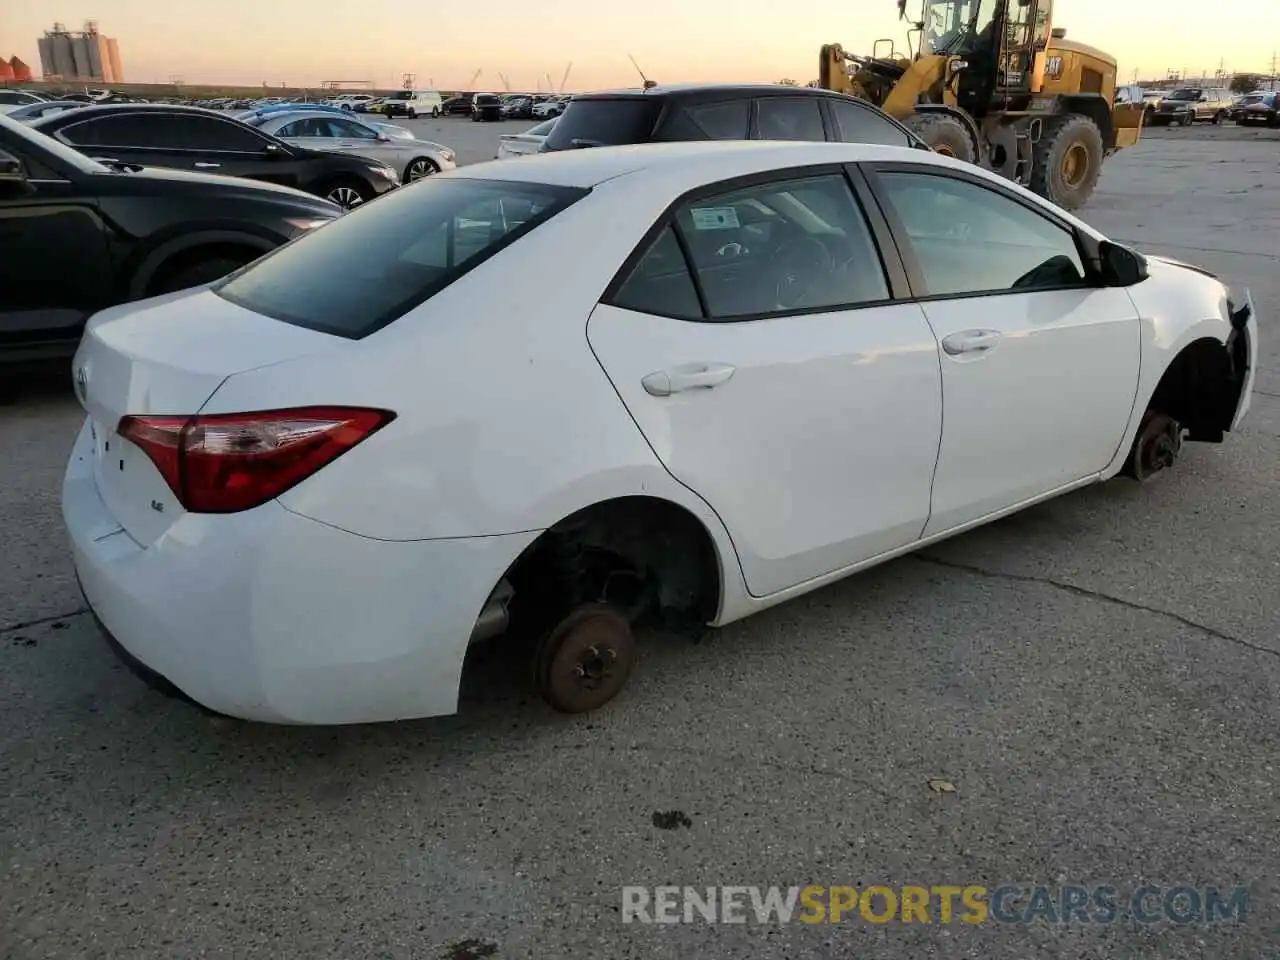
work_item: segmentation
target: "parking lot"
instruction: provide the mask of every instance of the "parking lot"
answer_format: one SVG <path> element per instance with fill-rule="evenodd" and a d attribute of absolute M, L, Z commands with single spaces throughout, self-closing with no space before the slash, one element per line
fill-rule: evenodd
<path fill-rule="evenodd" d="M 0 957 L 614 958 L 1261 958 L 1280 938 L 1280 602 L 1280 353 L 1280 132 L 1211 127 L 1157 131 L 1110 161 L 1085 218 L 1118 240 L 1206 267 L 1250 287 L 1261 312 L 1262 354 L 1251 415 L 1222 446 L 1189 445 L 1179 465 L 1144 487 L 1123 479 L 1069 495 L 712 633 L 700 643 L 650 636 L 631 686 L 602 712 L 573 719 L 553 713 L 530 693 L 525 664 L 484 656 L 471 665 L 458 717 L 354 729 L 277 728 L 210 718 L 147 689 L 112 658 L 80 600 L 61 527 L 58 484 L 81 414 L 67 385 L 35 381 L 0 411 L 0 792 Z M 1248 917 L 1225 924 L 876 924 L 851 914 L 841 925 L 622 924 L 623 886 L 995 885 L 1249 886 Z M 462 164 L 492 158 L 498 134 L 531 127 L 531 122 L 396 121 L 455 149 Z"/>

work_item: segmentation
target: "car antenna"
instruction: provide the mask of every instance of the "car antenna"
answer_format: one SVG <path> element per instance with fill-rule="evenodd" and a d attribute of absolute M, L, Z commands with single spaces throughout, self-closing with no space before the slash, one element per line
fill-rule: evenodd
<path fill-rule="evenodd" d="M 648 79 L 645 75 L 633 56 L 629 52 L 627 55 L 630 60 L 642 79 L 643 85 L 643 89 L 647 90 L 656 86 L 656 82 Z"/>

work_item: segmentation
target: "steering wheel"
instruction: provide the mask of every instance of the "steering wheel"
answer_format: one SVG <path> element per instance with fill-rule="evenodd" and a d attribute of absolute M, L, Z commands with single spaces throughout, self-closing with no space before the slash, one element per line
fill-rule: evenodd
<path fill-rule="evenodd" d="M 805 237 L 788 241 L 779 246 L 769 261 L 769 269 L 776 278 L 775 285 L 775 300 L 782 309 L 792 309 L 802 307 L 823 275 L 831 272 L 834 267 L 832 255 L 825 245 L 813 237 Z"/>

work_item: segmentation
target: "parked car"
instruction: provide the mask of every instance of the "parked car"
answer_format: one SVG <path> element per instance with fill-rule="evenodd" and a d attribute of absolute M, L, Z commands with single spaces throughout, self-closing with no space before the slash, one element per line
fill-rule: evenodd
<path fill-rule="evenodd" d="M 823 90 L 775 85 L 722 85 L 690 84 L 575 95 L 540 149 L 546 151 L 663 141 L 733 139 L 832 140 L 925 147 L 918 137 L 887 114 L 863 100 Z"/>
<path fill-rule="evenodd" d="M 225 115 L 202 109 L 154 105 L 120 105 L 116 106 L 90 106 L 38 120 L 31 126 L 89 154 L 146 166 L 162 166 L 247 177 L 305 190 L 350 208 L 375 198 L 400 185 L 398 170 L 376 160 L 288 145 L 264 132 Z"/>
<path fill-rule="evenodd" d="M 1222 88 L 1183 87 L 1174 90 L 1164 95 L 1155 111 L 1146 120 L 1147 124 L 1156 126 L 1176 124 L 1186 126 L 1199 121 L 1209 121 L 1215 124 L 1222 122 L 1229 115 L 1231 96 L 1229 90 Z"/>
<path fill-rule="evenodd" d="M 15 109 L 46 101 L 48 97 L 28 91 L 22 90 L 0 88 L 0 115 L 8 114 Z"/>
<path fill-rule="evenodd" d="M 330 221 L 342 212 L 336 205 L 302 192 L 253 181 L 160 169 L 106 166 L 12 118 L 0 118 L 0 248 L 6 252 L 0 259 L 0 364 L 67 358 L 73 353 L 88 315 L 126 301 L 165 293 L 213 281 L 291 239 Z"/>
<path fill-rule="evenodd" d="M 1273 127 L 1280 124 L 1280 93 L 1273 91 L 1258 91 L 1244 96 L 1232 110 L 1231 117 L 1235 122 L 1242 125 L 1263 124 Z"/>
<path fill-rule="evenodd" d="M 332 103 L 347 112 L 351 112 L 355 109 L 357 105 L 363 104 L 367 105 L 371 101 L 375 99 L 374 95 L 364 94 L 352 94 L 333 99 Z"/>
<path fill-rule="evenodd" d="M 396 92 L 383 97 L 379 103 L 367 105 L 369 112 L 377 112 L 389 117 L 402 116 L 413 118 L 420 115 L 438 117 L 442 111 L 443 100 L 437 91 L 407 90 Z"/>
<path fill-rule="evenodd" d="M 81 101 L 59 100 L 57 101 L 41 101 L 13 108 L 6 115 L 11 119 L 27 123 L 37 120 L 44 116 L 49 116 L 72 109 L 76 109 L 86 106 Z"/>
<path fill-rule="evenodd" d="M 457 96 L 446 99 L 442 103 L 442 113 L 446 115 L 469 115 L 472 111 L 472 96 Z"/>
<path fill-rule="evenodd" d="M 503 101 L 501 108 L 502 119 L 531 119 L 533 115 L 533 108 L 534 104 L 532 98 L 525 96 L 513 96 Z"/>
<path fill-rule="evenodd" d="M 600 707 L 623 688 L 634 659 L 633 623 L 726 624 L 890 558 L 1122 472 L 1144 480 L 1172 463 L 1183 439 L 1218 442 L 1248 411 L 1259 350 L 1251 298 L 1203 270 L 1140 254 L 993 173 L 929 151 L 850 143 L 673 143 L 567 152 L 529 162 L 465 166 L 364 207 L 206 289 L 95 316 L 73 363 L 87 417 L 69 459 L 62 496 L 79 584 L 118 651 L 141 674 L 216 711 L 256 720 L 328 725 L 453 713 L 467 646 L 506 630 L 538 639 L 532 669 L 547 702 L 569 713 Z"/>
<path fill-rule="evenodd" d="M 496 121 L 501 120 L 501 100 L 496 94 L 476 93 L 472 99 L 471 117 L 472 121 Z"/>
<path fill-rule="evenodd" d="M 424 140 L 396 138 L 349 114 L 341 115 L 316 111 L 297 111 L 278 114 L 265 118 L 256 128 L 292 145 L 318 151 L 332 151 L 367 157 L 383 162 L 399 171 L 402 182 L 410 182 L 454 168 L 457 162 L 454 151 L 440 144 Z"/>
<path fill-rule="evenodd" d="M 548 135 L 557 122 L 558 118 L 552 118 L 538 124 L 521 134 L 500 134 L 498 148 L 495 156 L 496 160 L 508 159 L 537 153 Z"/>
<path fill-rule="evenodd" d="M 551 98 L 532 104 L 530 112 L 532 117 L 544 119 L 558 117 L 563 113 L 568 103 L 567 99 Z"/>

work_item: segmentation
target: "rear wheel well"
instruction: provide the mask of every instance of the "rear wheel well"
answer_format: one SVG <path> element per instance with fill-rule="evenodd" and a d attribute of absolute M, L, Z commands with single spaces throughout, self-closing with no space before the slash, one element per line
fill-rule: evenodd
<path fill-rule="evenodd" d="M 573 609 L 584 603 L 608 603 L 635 622 L 653 618 L 674 628 L 703 626 L 718 614 L 722 576 L 714 542 L 702 522 L 684 508 L 658 498 L 635 496 L 600 502 L 570 515 L 545 531 L 513 563 L 504 578 L 514 591 L 510 603 L 510 629 L 521 634 L 540 633 Z"/>
<path fill-rule="evenodd" d="M 222 260 L 233 261 L 240 265 L 248 263 L 263 255 L 263 251 L 251 245 L 232 242 L 216 242 L 196 246 L 178 251 L 158 264 L 146 282 L 146 290 L 148 294 L 164 288 L 167 282 L 172 278 L 203 263 Z"/>
<path fill-rule="evenodd" d="M 1239 394 L 1239 383 L 1230 352 L 1226 346 L 1213 338 L 1201 338 L 1186 346 L 1174 359 L 1164 373 L 1148 404 L 1149 411 L 1168 415 L 1189 431 L 1188 439 L 1212 442 L 1220 442 L 1233 417 Z"/>

